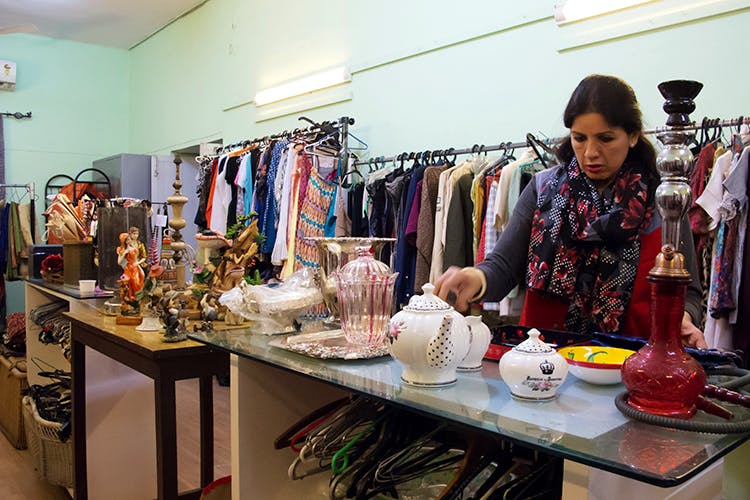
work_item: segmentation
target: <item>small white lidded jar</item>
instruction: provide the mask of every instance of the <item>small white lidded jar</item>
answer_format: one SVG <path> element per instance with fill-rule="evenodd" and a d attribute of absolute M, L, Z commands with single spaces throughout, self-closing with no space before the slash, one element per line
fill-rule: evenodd
<path fill-rule="evenodd" d="M 565 381 L 568 371 L 567 360 L 552 347 L 539 339 L 540 332 L 536 329 L 531 329 L 528 333 L 529 338 L 524 341 L 502 356 L 499 363 L 499 368 L 502 379 L 509 387 L 512 395 L 518 398 L 528 400 L 547 400 L 554 399 L 558 388 Z"/>

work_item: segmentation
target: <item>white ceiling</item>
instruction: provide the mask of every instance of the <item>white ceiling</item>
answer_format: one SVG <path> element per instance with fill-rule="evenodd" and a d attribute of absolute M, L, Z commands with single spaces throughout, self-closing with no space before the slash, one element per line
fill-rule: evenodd
<path fill-rule="evenodd" d="M 57 38 L 127 49 L 134 46 L 171 22 L 207 0 L 0 0 L 0 35 L 8 33 L 32 33 Z"/>

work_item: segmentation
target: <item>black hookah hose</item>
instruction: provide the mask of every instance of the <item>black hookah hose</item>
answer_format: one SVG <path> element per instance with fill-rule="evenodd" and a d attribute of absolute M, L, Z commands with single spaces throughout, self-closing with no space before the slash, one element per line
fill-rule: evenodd
<path fill-rule="evenodd" d="M 750 385 L 750 370 L 748 370 L 736 367 L 723 367 L 719 368 L 713 368 L 709 370 L 709 374 L 716 375 L 734 376 L 736 378 L 726 382 L 722 383 L 716 385 L 729 389 L 735 389 Z"/>
<path fill-rule="evenodd" d="M 654 415 L 633 408 L 627 402 L 627 391 L 618 395 L 615 399 L 615 404 L 619 411 L 629 418 L 654 425 L 696 432 L 723 434 L 745 433 L 750 432 L 750 419 L 734 422 L 701 422 Z M 750 384 L 750 371 L 739 368 L 718 368 L 710 370 L 710 374 L 736 376 L 733 380 L 716 385 L 729 389 L 738 389 Z"/>

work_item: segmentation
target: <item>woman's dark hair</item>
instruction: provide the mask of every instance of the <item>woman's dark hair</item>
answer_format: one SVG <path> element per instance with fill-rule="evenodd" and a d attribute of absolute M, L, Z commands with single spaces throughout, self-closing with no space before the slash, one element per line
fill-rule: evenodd
<path fill-rule="evenodd" d="M 656 168 L 656 153 L 652 145 L 643 136 L 642 114 L 633 89 L 622 80 L 616 77 L 605 75 L 590 75 L 583 79 L 578 85 L 571 96 L 564 113 L 564 125 L 569 129 L 577 117 L 587 113 L 598 113 L 602 115 L 610 126 L 621 127 L 629 134 L 638 133 L 638 140 L 635 146 L 629 149 L 625 162 L 636 162 L 646 167 L 653 175 L 647 182 L 651 185 L 655 185 L 659 178 Z M 558 146 L 556 152 L 559 160 L 566 164 L 573 158 L 574 153 L 569 134 Z"/>

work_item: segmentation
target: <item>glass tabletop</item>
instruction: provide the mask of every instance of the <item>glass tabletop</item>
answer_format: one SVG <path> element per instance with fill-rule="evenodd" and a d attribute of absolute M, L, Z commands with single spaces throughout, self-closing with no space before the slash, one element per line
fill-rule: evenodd
<path fill-rule="evenodd" d="M 277 347 L 287 337 L 249 334 L 247 330 L 192 332 L 189 337 L 235 354 L 318 379 L 352 391 L 379 398 L 425 413 L 489 431 L 546 452 L 655 485 L 666 487 L 681 484 L 748 439 L 750 434 L 721 435 L 675 430 L 629 420 L 616 409 L 614 398 L 625 389 L 623 385 L 594 386 L 569 375 L 555 400 L 543 402 L 522 401 L 512 397 L 508 388 L 500 378 L 497 362 L 485 360 L 481 370 L 473 373 L 459 373 L 457 382 L 452 386 L 441 388 L 413 387 L 401 382 L 401 365 L 389 356 L 367 359 L 318 359 Z"/>
<path fill-rule="evenodd" d="M 32 284 L 45 288 L 76 299 L 90 299 L 109 298 L 114 296 L 114 292 L 97 288 L 92 292 L 81 292 L 78 287 L 65 284 L 56 284 L 50 283 L 38 278 L 26 278 L 25 281 Z"/>

